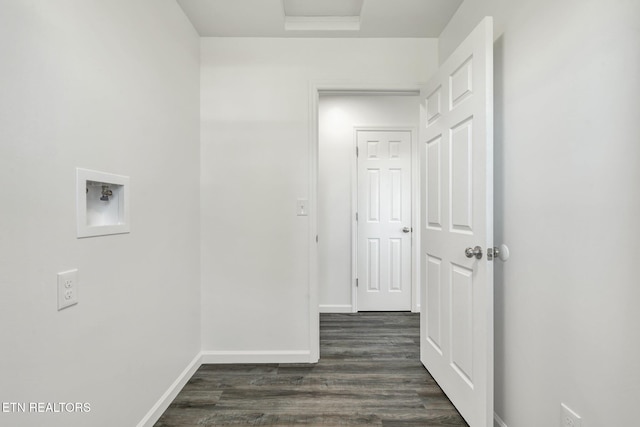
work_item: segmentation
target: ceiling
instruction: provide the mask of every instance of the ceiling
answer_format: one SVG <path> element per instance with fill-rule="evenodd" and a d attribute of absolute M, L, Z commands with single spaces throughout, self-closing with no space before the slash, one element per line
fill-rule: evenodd
<path fill-rule="evenodd" d="M 438 37 L 463 0 L 177 0 L 187 16 L 191 21 L 200 35 L 204 37 L 359 37 L 368 38 L 421 37 L 431 38 Z"/>

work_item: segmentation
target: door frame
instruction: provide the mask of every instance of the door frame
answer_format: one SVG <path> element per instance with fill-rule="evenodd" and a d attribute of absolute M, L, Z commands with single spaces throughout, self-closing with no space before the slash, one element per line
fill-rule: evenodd
<path fill-rule="evenodd" d="M 419 224 L 420 218 L 419 204 L 420 192 L 419 181 L 420 177 L 419 173 L 418 138 L 418 127 L 410 125 L 355 125 L 354 130 L 352 155 L 352 186 L 351 190 L 352 214 L 351 228 L 352 266 L 352 312 L 358 312 L 357 289 L 356 285 L 358 256 L 358 223 L 355 218 L 358 206 L 358 159 L 356 152 L 358 132 L 363 131 L 394 131 L 410 133 L 411 161 L 411 212 L 412 218 L 410 226 L 413 230 L 411 234 L 411 306 L 410 310 L 415 313 L 419 312 L 420 306 L 419 282 L 420 278 L 419 263 L 419 235 L 420 229 Z M 409 96 L 418 96 L 420 108 L 420 99 L 419 94 L 405 93 Z"/>
<path fill-rule="evenodd" d="M 317 243 L 319 238 L 318 233 L 318 172 L 319 150 L 319 120 L 318 111 L 320 94 L 339 94 L 343 95 L 354 94 L 385 95 L 420 95 L 423 84 L 418 82 L 390 83 L 366 83 L 353 81 L 329 82 L 325 81 L 321 82 L 310 82 L 309 93 L 309 183 L 308 195 L 309 229 L 308 239 L 309 245 L 308 311 L 309 315 L 309 363 L 318 363 L 320 352 L 319 316 L 318 257 Z M 414 229 L 420 227 L 414 218 Z M 416 239 L 416 244 L 420 241 Z"/>

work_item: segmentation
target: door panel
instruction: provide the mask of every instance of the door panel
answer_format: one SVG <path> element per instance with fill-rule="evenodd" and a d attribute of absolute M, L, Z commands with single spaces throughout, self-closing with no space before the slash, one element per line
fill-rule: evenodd
<path fill-rule="evenodd" d="M 441 346 L 442 326 L 441 311 L 442 303 L 442 276 L 441 272 L 442 260 L 436 257 L 431 256 L 427 256 L 426 272 L 427 282 L 427 289 L 426 296 L 427 304 L 425 312 L 427 316 L 426 323 L 427 328 L 426 335 L 426 339 L 436 352 L 442 354 Z"/>
<path fill-rule="evenodd" d="M 427 173 L 426 185 L 428 186 L 427 193 L 427 197 L 423 199 L 427 203 L 424 210 L 427 214 L 427 219 L 426 226 L 433 229 L 440 230 L 442 226 L 441 223 L 441 193 L 442 193 L 440 176 L 441 174 L 441 138 L 439 137 L 427 143 L 427 158 L 429 163 L 426 165 Z"/>
<path fill-rule="evenodd" d="M 461 124 L 454 127 L 451 131 L 450 154 L 450 162 L 451 164 L 449 182 L 450 180 L 451 196 L 450 198 L 451 206 L 450 210 L 452 214 L 451 221 L 452 231 L 465 232 L 472 232 L 472 216 L 472 167 L 472 119 L 470 118 Z"/>
<path fill-rule="evenodd" d="M 367 189 L 368 193 L 363 196 L 368 200 L 367 221 L 370 223 L 379 223 L 380 217 L 380 169 L 368 168 L 366 172 Z"/>
<path fill-rule="evenodd" d="M 391 311 L 411 309 L 411 232 L 403 232 L 404 227 L 411 228 L 411 133 L 407 131 L 369 131 L 359 130 L 357 134 L 358 158 L 358 217 L 357 276 L 359 285 L 357 291 L 357 306 L 359 311 Z"/>
<path fill-rule="evenodd" d="M 368 266 L 366 278 L 367 288 L 368 292 L 380 292 L 380 252 L 379 248 L 380 239 L 373 239 L 369 238 L 367 248 L 367 266 Z"/>
<path fill-rule="evenodd" d="M 493 267 L 486 257 L 487 248 L 493 248 L 493 183 L 492 172 L 493 78 L 492 65 L 493 39 L 491 18 L 485 18 L 443 65 L 425 88 L 421 124 L 421 192 L 422 208 L 421 258 L 423 264 L 421 278 L 422 301 L 421 324 L 421 360 L 469 424 L 474 427 L 489 427 L 493 425 Z M 465 249 L 480 246 L 483 252 L 481 259 L 467 257 Z"/>

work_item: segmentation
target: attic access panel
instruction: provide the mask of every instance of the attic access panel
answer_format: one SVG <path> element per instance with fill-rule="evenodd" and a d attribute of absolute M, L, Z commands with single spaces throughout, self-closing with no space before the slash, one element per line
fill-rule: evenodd
<path fill-rule="evenodd" d="M 350 17 L 359 16 L 362 10 L 363 0 L 324 0 L 320 1 L 314 0 L 284 0 L 283 4 L 284 8 L 284 13 L 286 17 Z"/>

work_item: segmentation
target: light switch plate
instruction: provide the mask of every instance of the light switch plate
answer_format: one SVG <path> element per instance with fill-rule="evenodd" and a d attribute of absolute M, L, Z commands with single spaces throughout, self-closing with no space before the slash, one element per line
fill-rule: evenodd
<path fill-rule="evenodd" d="M 297 202 L 297 215 L 300 216 L 307 216 L 308 214 L 308 200 L 306 199 L 298 199 Z"/>
<path fill-rule="evenodd" d="M 78 270 L 76 269 L 63 272 L 57 274 L 58 296 L 58 311 L 78 303 Z"/>

